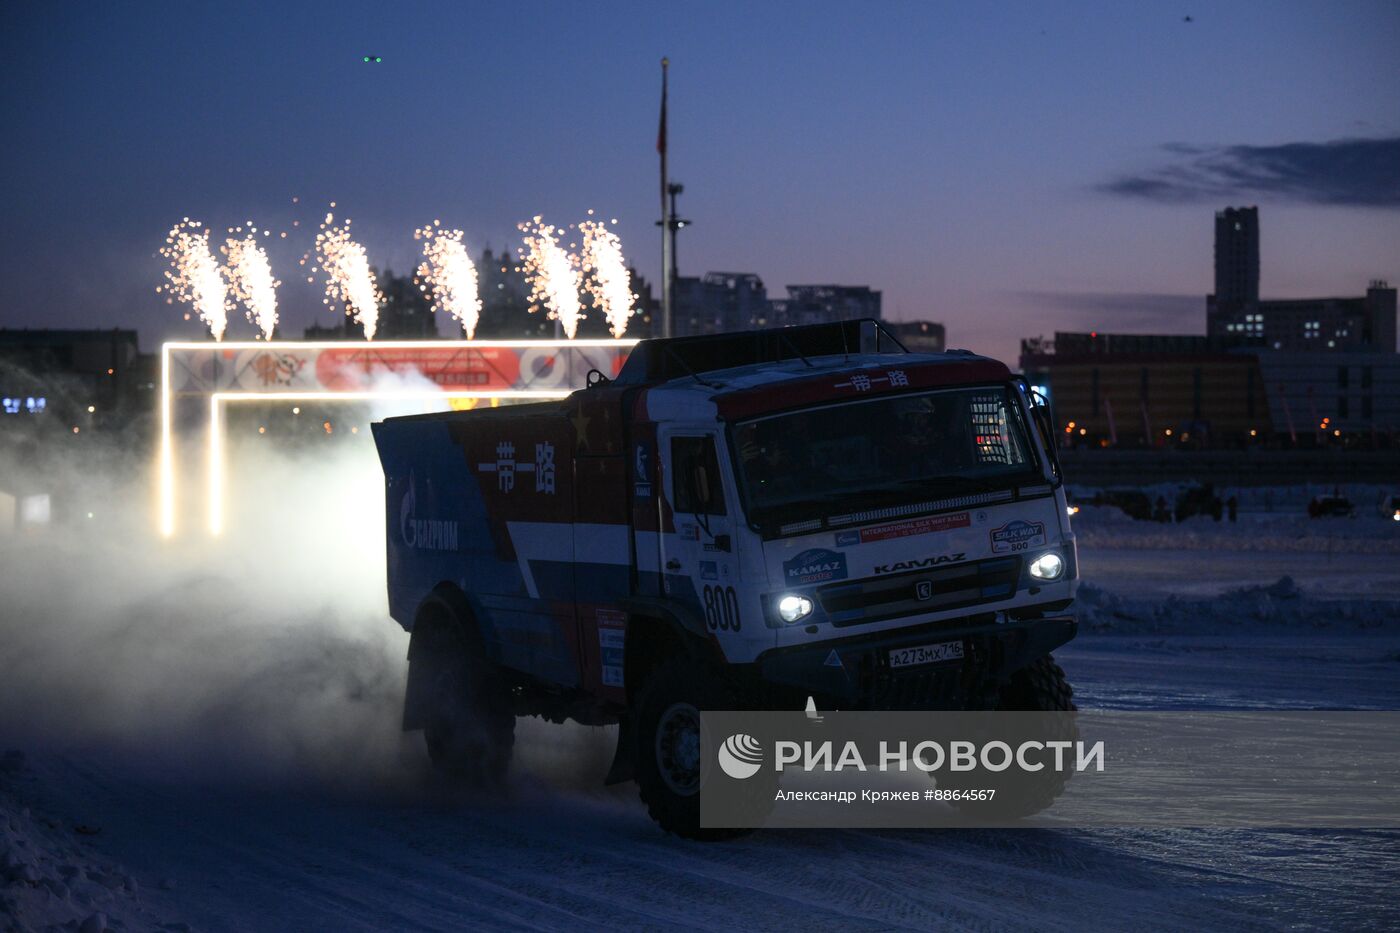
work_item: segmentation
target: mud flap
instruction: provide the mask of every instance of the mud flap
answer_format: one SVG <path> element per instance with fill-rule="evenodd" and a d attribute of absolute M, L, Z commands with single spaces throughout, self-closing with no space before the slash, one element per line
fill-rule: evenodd
<path fill-rule="evenodd" d="M 604 780 L 605 786 L 610 786 L 634 779 L 634 756 L 635 732 L 629 716 L 620 718 L 617 746 L 612 764 Z"/>

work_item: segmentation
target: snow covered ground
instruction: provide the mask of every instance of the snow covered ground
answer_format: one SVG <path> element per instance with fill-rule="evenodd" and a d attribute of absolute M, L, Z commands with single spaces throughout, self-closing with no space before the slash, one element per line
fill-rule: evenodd
<path fill-rule="evenodd" d="M 661 928 L 1247 929 L 1397 927 L 1393 885 L 1400 872 L 1400 833 L 1347 831 L 959 831 L 762 833 L 730 843 L 699 845 L 665 837 L 650 823 L 631 786 L 601 788 L 610 750 L 610 731 L 522 722 L 516 785 L 506 799 L 471 798 L 440 784 L 425 766 L 416 739 L 396 732 L 406 639 L 383 616 L 374 534 L 349 517 L 316 550 L 273 527 L 213 550 L 159 547 L 133 528 L 74 541 L 60 534 L 0 543 L 0 547 L 0 929 L 241 930 Z M 1250 533 L 1225 525 L 1144 526 L 1086 513 L 1080 522 L 1085 632 L 1059 655 L 1085 708 L 1400 708 L 1400 555 L 1381 520 L 1315 531 L 1302 520 L 1266 519 Z M 310 484 L 288 494 L 314 500 Z"/>

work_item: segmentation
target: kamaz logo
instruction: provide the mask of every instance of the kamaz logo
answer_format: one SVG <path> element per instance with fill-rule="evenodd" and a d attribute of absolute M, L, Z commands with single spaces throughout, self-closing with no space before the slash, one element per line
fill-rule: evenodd
<path fill-rule="evenodd" d="M 918 560 L 904 561 L 886 565 L 879 565 L 874 568 L 874 574 L 882 574 L 927 568 L 944 564 L 958 562 L 965 559 L 965 552 L 957 552 Z"/>
<path fill-rule="evenodd" d="M 421 519 L 415 518 L 416 504 L 416 495 L 414 478 L 411 472 L 409 487 L 405 493 L 400 507 L 400 530 L 405 547 L 427 550 L 458 551 L 459 531 L 459 522 L 444 520 Z"/>
<path fill-rule="evenodd" d="M 783 564 L 785 582 L 789 584 L 808 584 L 847 579 L 847 562 L 845 554 L 823 549 L 815 548 L 805 550 Z"/>

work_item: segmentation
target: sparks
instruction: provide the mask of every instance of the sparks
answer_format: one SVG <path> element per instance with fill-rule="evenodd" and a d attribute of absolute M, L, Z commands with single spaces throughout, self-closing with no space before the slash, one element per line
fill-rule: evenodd
<path fill-rule="evenodd" d="M 350 237 L 350 220 L 345 220 L 343 225 L 337 225 L 333 214 L 327 213 L 315 240 L 316 264 L 326 277 L 324 303 L 330 306 L 343 302 L 355 320 L 362 325 L 367 340 L 372 340 L 375 334 L 381 297 L 364 248 Z"/>
<path fill-rule="evenodd" d="M 282 283 L 274 279 L 266 251 L 256 242 L 257 228 L 249 225 L 248 234 L 241 239 L 229 238 L 221 249 L 227 260 L 225 271 L 230 291 L 236 300 L 243 304 L 246 316 L 260 331 L 263 339 L 272 340 L 278 318 L 276 290 Z"/>
<path fill-rule="evenodd" d="M 210 232 L 199 222 L 186 219 L 172 227 L 160 252 L 171 264 L 164 274 L 169 284 L 164 287 L 167 303 L 173 304 L 177 300 L 189 304 L 207 326 L 216 341 L 222 340 L 226 328 L 229 302 L 219 264 L 210 250 Z"/>
<path fill-rule="evenodd" d="M 478 286 L 478 276 L 474 265 L 463 243 L 463 231 L 442 229 L 438 220 L 415 231 L 415 240 L 423 240 L 425 261 L 418 266 L 418 283 L 421 288 L 432 290 L 433 310 L 446 312 L 459 321 L 468 339 L 474 336 L 482 306 Z"/>
<path fill-rule="evenodd" d="M 560 322 L 565 335 L 571 339 L 575 336 L 581 316 L 579 259 L 560 246 L 556 228 L 552 225 L 543 224 L 541 216 L 535 216 L 531 222 L 517 225 L 524 234 L 525 249 L 519 250 L 522 270 L 531 286 L 531 312 L 546 309 L 549 317 Z"/>
<path fill-rule="evenodd" d="M 622 337 L 635 310 L 637 296 L 630 289 L 630 275 L 624 260 L 619 239 L 602 221 L 588 220 L 578 225 L 583 237 L 583 271 L 586 275 L 585 284 L 597 307 L 601 309 L 615 338 Z"/>

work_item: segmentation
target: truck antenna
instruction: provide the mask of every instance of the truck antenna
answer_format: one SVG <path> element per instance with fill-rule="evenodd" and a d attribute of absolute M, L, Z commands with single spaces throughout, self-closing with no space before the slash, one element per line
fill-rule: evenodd
<path fill-rule="evenodd" d="M 792 350 L 804 363 L 808 368 L 815 368 L 811 362 L 796 346 L 787 336 L 779 331 L 779 335 L 788 348 Z"/>
<path fill-rule="evenodd" d="M 674 350 L 670 345 L 663 344 L 663 348 L 666 352 L 688 375 L 699 383 L 713 389 L 719 389 L 723 387 L 700 377 Z"/>

